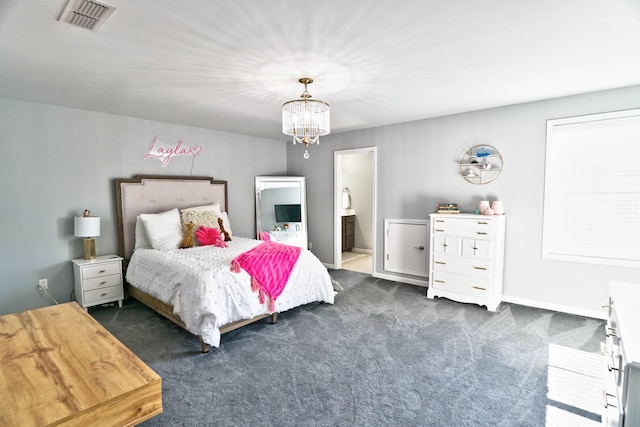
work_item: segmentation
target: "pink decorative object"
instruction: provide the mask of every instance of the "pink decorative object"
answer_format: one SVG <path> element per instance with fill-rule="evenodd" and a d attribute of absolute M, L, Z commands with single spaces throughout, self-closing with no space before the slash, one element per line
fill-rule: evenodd
<path fill-rule="evenodd" d="M 166 144 L 155 137 L 154 138 L 147 152 L 143 155 L 143 159 L 151 158 L 155 158 L 161 161 L 162 167 L 166 167 L 171 159 L 176 156 L 189 155 L 195 157 L 200 154 L 202 147 L 198 145 L 187 146 L 180 141 L 173 145 Z"/>
<path fill-rule="evenodd" d="M 213 245 L 222 248 L 227 247 L 227 245 L 222 237 L 219 229 L 210 227 L 200 226 L 195 233 L 196 238 L 201 246 Z"/>
<path fill-rule="evenodd" d="M 270 241 L 271 240 L 271 236 L 269 232 L 263 231 L 260 234 L 260 240 L 266 241 Z"/>
<path fill-rule="evenodd" d="M 493 209 L 492 209 L 489 207 L 482 211 L 481 210 L 481 214 L 486 215 L 493 215 L 494 213 Z"/>
<path fill-rule="evenodd" d="M 482 213 L 484 213 L 485 210 L 490 208 L 490 204 L 489 201 L 485 200 L 484 200 L 479 203 L 478 210 Z"/>
<path fill-rule="evenodd" d="M 492 211 L 493 209 L 493 214 L 498 215 L 503 215 L 504 213 L 504 207 L 502 202 L 500 201 L 494 201 L 491 206 Z"/>

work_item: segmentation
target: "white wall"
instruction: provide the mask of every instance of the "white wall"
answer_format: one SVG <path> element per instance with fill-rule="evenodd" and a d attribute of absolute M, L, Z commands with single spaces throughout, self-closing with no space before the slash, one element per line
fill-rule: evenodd
<path fill-rule="evenodd" d="M 73 237 L 73 216 L 86 208 L 101 218 L 101 236 L 96 239 L 97 254 L 117 253 L 117 243 L 113 180 L 138 174 L 205 175 L 228 181 L 229 211 L 233 233 L 238 235 L 255 236 L 255 215 L 254 176 L 259 175 L 277 175 L 286 173 L 286 150 L 283 142 L 72 109 L 17 101 L 0 98 L 0 199 L 3 205 L 0 214 L 0 315 L 47 305 L 52 302 L 35 289 L 39 278 L 48 278 L 49 292 L 60 302 L 70 301 L 73 287 L 73 274 L 70 259 L 82 257 L 82 241 Z M 158 160 L 141 158 L 155 137 L 171 145 L 180 140 L 186 145 L 202 145 L 202 152 L 195 159 L 186 156 L 173 158 L 164 169 Z"/>
<path fill-rule="evenodd" d="M 323 137 L 320 145 L 310 147 L 310 159 L 302 160 L 300 147 L 288 145 L 288 173 L 307 176 L 308 200 L 310 221 L 309 236 L 314 251 L 324 263 L 331 264 L 333 257 L 332 214 L 333 210 L 333 151 L 376 145 L 378 152 L 377 273 L 382 273 L 383 233 L 384 218 L 426 219 L 440 201 L 457 202 L 464 211 L 472 211 L 481 199 L 502 200 L 506 206 L 507 220 L 506 262 L 504 290 L 505 300 L 599 317 L 604 315 L 601 305 L 607 302 L 607 281 L 612 280 L 640 281 L 640 270 L 629 268 L 541 260 L 541 251 L 546 120 L 550 119 L 640 107 L 640 86 L 472 112 Z M 457 161 L 467 147 L 479 143 L 491 144 L 500 150 L 504 159 L 504 172 L 495 182 L 480 186 L 467 183 L 458 173 Z"/>

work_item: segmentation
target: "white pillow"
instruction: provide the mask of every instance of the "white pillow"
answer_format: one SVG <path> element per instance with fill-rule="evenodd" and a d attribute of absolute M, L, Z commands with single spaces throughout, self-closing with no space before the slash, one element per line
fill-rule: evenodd
<path fill-rule="evenodd" d="M 136 217 L 135 234 L 135 244 L 134 251 L 138 249 L 151 249 L 152 247 L 147 238 L 145 229 L 141 219 L 140 215 Z"/>
<path fill-rule="evenodd" d="M 156 214 L 140 214 L 141 221 L 143 222 L 147 237 L 153 248 L 161 250 L 172 249 L 178 248 L 183 239 L 182 229 L 179 210 L 175 208 L 172 210 Z"/>
<path fill-rule="evenodd" d="M 219 217 L 221 214 L 221 210 L 220 203 L 216 203 L 214 204 L 199 206 L 188 208 L 181 209 L 180 212 L 182 213 L 190 211 L 213 211 Z"/>

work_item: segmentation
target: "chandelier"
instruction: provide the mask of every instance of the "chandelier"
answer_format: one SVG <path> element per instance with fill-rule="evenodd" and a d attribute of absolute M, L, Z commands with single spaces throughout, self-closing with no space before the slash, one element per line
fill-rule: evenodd
<path fill-rule="evenodd" d="M 325 102 L 317 100 L 310 100 L 311 96 L 307 89 L 307 85 L 313 83 L 313 79 L 306 77 L 299 79 L 299 83 L 304 84 L 305 90 L 301 95 L 301 99 L 293 100 L 284 103 L 282 109 L 282 130 L 284 134 L 289 135 L 293 137 L 293 144 L 300 143 L 305 145 L 304 159 L 309 159 L 309 154 L 306 149 L 310 144 L 319 143 L 319 137 L 330 133 L 330 106 Z"/>

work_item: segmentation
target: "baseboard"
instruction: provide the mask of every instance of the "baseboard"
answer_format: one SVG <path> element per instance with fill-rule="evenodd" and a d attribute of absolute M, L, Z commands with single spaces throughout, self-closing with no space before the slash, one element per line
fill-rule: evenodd
<path fill-rule="evenodd" d="M 372 254 L 372 249 L 355 248 L 355 247 L 351 249 L 351 252 L 367 254 Z"/>
<path fill-rule="evenodd" d="M 606 320 L 608 314 L 607 310 L 591 310 L 544 302 L 528 299 L 503 295 L 503 301 L 505 302 L 543 309 L 586 317 L 598 319 Z"/>
<path fill-rule="evenodd" d="M 504 295 L 502 301 L 542 309 L 587 317 L 598 319 L 606 320 L 608 315 L 607 310 L 591 310 L 550 303 L 529 299 Z M 384 273 L 379 273 L 375 272 L 372 276 L 377 278 L 400 282 L 428 288 L 428 280 L 420 280 Z M 334 269 L 333 264 L 322 263 L 329 269 Z"/>

